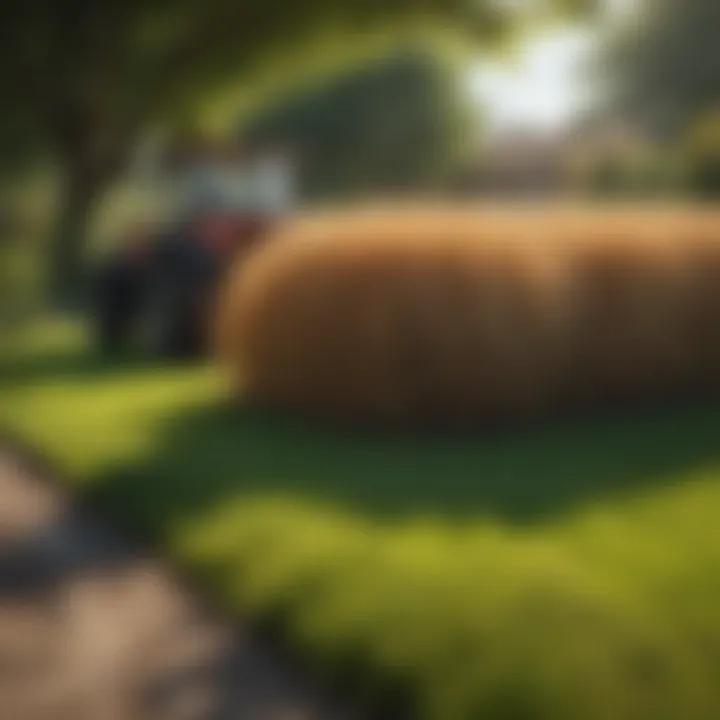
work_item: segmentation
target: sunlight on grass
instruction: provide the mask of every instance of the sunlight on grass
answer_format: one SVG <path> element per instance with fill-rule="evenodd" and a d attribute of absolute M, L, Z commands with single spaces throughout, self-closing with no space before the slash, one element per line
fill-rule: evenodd
<path fill-rule="evenodd" d="M 157 367 L 120 367 L 114 369 L 93 363 L 92 358 L 83 354 L 85 339 L 80 326 L 64 322 L 27 330 L 15 337 L 5 354 L 5 368 L 0 363 L 0 424 L 38 444 L 71 478 L 81 481 L 115 464 L 138 458 L 149 451 L 168 420 L 175 414 L 216 396 L 221 385 L 209 368 L 187 367 L 165 368 L 159 373 Z M 33 361 L 46 360 L 35 367 Z"/>
<path fill-rule="evenodd" d="M 605 720 L 702 720 L 720 716 L 720 613 L 720 410 L 716 407 L 681 408 L 669 413 L 619 417 L 513 435 L 438 438 L 352 436 L 306 428 L 247 408 L 232 408 L 223 403 L 221 382 L 210 367 L 157 367 L 139 362 L 104 365 L 88 360 L 76 327 L 55 333 L 28 335 L 4 361 L 0 390 L 0 423 L 41 448 L 75 481 L 87 482 L 87 492 L 123 522 L 153 534 L 231 610 L 246 612 L 280 633 L 326 681 L 393 715 L 394 702 L 410 702 L 426 720 L 465 720 L 476 717 Z"/>
<path fill-rule="evenodd" d="M 241 499 L 214 509 L 196 521 L 176 527 L 171 537 L 179 556 L 194 563 L 230 607 L 244 607 L 259 615 L 282 615 L 291 638 L 321 673 L 331 676 L 344 662 L 363 669 L 370 679 L 364 691 L 373 692 L 372 677 L 410 684 L 425 718 L 506 717 L 516 701 L 529 703 L 526 717 L 671 718 L 716 716 L 720 644 L 717 513 L 720 504 L 720 486 L 711 478 L 700 477 L 645 498 L 577 514 L 567 521 L 517 529 L 495 521 L 380 521 L 291 499 Z"/>
<path fill-rule="evenodd" d="M 155 374 L 87 383 L 67 380 L 56 383 L 42 382 L 30 387 L 4 393 L 0 422 L 6 421 L 18 434 L 32 439 L 49 453 L 70 476 L 82 481 L 112 465 L 141 457 L 151 449 L 168 418 L 179 409 L 191 407 L 200 398 L 206 398 L 213 390 L 206 377 L 193 373 L 181 372 L 159 379 Z"/>

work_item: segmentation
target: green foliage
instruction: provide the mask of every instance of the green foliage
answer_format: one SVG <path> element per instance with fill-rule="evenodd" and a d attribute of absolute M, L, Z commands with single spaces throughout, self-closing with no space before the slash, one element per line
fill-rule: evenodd
<path fill-rule="evenodd" d="M 20 113 L 13 112 L 13 108 L 6 108 L 0 121 L 0 177 L 7 178 L 32 166 L 33 162 L 42 156 L 42 142 L 37 129 Z"/>
<path fill-rule="evenodd" d="M 174 114 L 200 95 L 206 95 L 219 85 L 248 76 L 269 58 L 289 52 L 311 52 L 310 42 L 331 32 L 348 33 L 352 28 L 361 36 L 364 28 L 397 27 L 431 18 L 466 31 L 474 28 L 485 39 L 500 31 L 506 14 L 492 9 L 492 3 L 473 3 L 466 0 L 367 3 L 363 0 L 303 3 L 269 0 L 261 3 L 212 0 L 200 3 L 190 0 L 156 0 L 148 3 L 119 1 L 76 3 L 71 13 L 50 0 L 37 0 L 26 4 L 4 3 L 0 26 L 0 52 L 3 58 L 0 85 L 9 104 L 20 106 L 59 144 L 65 146 L 83 141 L 80 133 L 102 125 L 103 136 L 94 138 L 96 152 L 110 152 L 110 146 L 127 139 L 152 120 Z"/>
<path fill-rule="evenodd" d="M 611 105 L 663 132 L 676 133 L 720 101 L 720 46 L 717 41 L 717 29 L 720 25 L 720 5 L 714 0 L 642 0 L 637 16 L 628 20 L 615 30 L 608 40 L 604 55 L 611 91 Z"/>
<path fill-rule="evenodd" d="M 261 109 L 248 119 L 244 127 L 243 137 L 250 145 L 276 141 L 297 148 L 301 154 L 302 186 L 311 197 L 341 196 L 374 192 L 410 190 L 441 186 L 461 156 L 464 143 L 469 139 L 470 111 L 462 96 L 458 79 L 449 65 L 429 49 L 411 47 L 362 66 L 311 90 L 303 90 Z"/>
<path fill-rule="evenodd" d="M 698 197 L 712 199 L 720 198 L 720 111 L 716 110 L 704 115 L 695 123 L 691 127 L 683 143 L 683 155 L 686 165 L 686 178 L 689 192 Z"/>
<path fill-rule="evenodd" d="M 591 173 L 590 184 L 593 193 L 604 197 L 621 196 L 626 195 L 630 185 L 627 168 L 620 159 L 613 157 L 609 157 L 604 159 L 598 163 Z"/>
<path fill-rule="evenodd" d="M 537 720 L 704 720 L 720 716 L 720 587 L 718 583 L 720 486 L 717 446 L 718 408 L 709 406 L 589 422 L 526 434 L 425 440 L 334 435 L 219 403 L 220 388 L 210 368 L 154 368 L 130 362 L 105 366 L 83 351 L 82 328 L 44 325 L 27 331 L 3 357 L 0 375 L 0 420 L 45 450 L 111 512 L 156 536 L 231 609 L 271 623 L 326 681 L 368 704 L 372 718 L 410 697 L 420 719 L 467 720 L 480 717 Z"/>
<path fill-rule="evenodd" d="M 673 157 L 666 151 L 654 148 L 653 153 L 633 163 L 629 158 L 615 155 L 602 158 L 591 171 L 589 181 L 589 188 L 593 194 L 601 197 L 630 198 L 644 198 L 662 196 L 676 196 L 682 189 L 682 183 L 679 177 L 679 171 L 673 167 Z"/>
<path fill-rule="evenodd" d="M 507 14 L 486 0 L 388 0 L 376 3 L 365 0 L 313 0 L 307 3 L 290 0 L 147 0 L 79 0 L 68 7 L 53 0 L 31 0 L 27 2 L 4 2 L 0 8 L 0 92 L 13 117 L 2 117 L 2 122 L 16 127 L 15 114 L 37 131 L 38 144 L 47 149 L 63 171 L 63 195 L 51 252 L 53 294 L 64 300 L 82 285 L 82 261 L 90 216 L 106 191 L 130 160 L 134 147 L 145 132 L 178 114 L 186 115 L 199 100 L 232 83 L 249 79 L 270 57 L 310 52 L 316 39 L 330 32 L 353 33 L 356 42 L 370 29 L 403 27 L 407 22 L 436 22 L 486 40 L 505 31 Z"/>

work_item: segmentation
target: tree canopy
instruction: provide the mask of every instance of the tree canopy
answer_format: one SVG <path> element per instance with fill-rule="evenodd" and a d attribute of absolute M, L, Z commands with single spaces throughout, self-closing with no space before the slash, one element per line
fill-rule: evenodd
<path fill-rule="evenodd" d="M 698 117 L 720 103 L 720 44 L 717 40 L 720 23 L 720 3 L 716 0 L 643 0 L 634 16 L 614 33 L 610 39 L 605 53 L 612 105 L 621 112 L 662 133 L 675 133 L 684 129 Z"/>
<path fill-rule="evenodd" d="M 301 149 L 301 188 L 308 197 L 338 197 L 376 192 L 402 192 L 441 187 L 458 162 L 466 141 L 470 140 L 471 110 L 459 87 L 459 81 L 451 64 L 428 47 L 410 47 L 396 52 L 376 61 L 351 70 L 311 91 L 302 90 L 271 103 L 249 118 L 243 126 L 241 134 L 246 144 L 258 145 L 278 143 Z"/>
<path fill-rule="evenodd" d="M 266 57 L 302 52 L 319 34 L 331 32 L 361 32 L 379 25 L 398 26 L 410 20 L 454 26 L 484 42 L 495 40 L 517 21 L 518 4 L 494 0 L 235 0 L 33 0 L 7 0 L 0 5 L 0 90 L 7 106 L 38 139 L 49 147 L 62 172 L 64 197 L 54 244 L 54 278 L 61 286 L 73 288 L 77 282 L 88 217 L 97 200 L 128 159 L 137 139 L 150 125 L 179 112 L 216 86 L 249 77 Z M 540 5 L 555 8 L 591 4 L 592 0 L 540 0 Z"/>

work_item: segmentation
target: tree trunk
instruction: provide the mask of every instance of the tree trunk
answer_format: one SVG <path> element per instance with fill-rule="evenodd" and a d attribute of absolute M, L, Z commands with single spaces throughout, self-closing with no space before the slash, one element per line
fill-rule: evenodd
<path fill-rule="evenodd" d="M 61 307 L 75 307 L 82 299 L 86 286 L 86 279 L 84 269 L 84 256 L 87 244 L 88 227 L 93 213 L 102 194 L 107 187 L 109 178 L 103 177 L 95 177 L 79 168 L 68 168 L 64 175 L 57 220 L 51 243 L 49 257 L 49 285 L 51 302 Z"/>

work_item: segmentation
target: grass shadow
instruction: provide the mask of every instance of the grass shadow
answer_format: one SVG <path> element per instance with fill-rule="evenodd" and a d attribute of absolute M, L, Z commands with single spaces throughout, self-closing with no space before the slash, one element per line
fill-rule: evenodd
<path fill-rule="evenodd" d="M 182 359 L 173 360 L 148 357 L 139 353 L 119 353 L 111 355 L 105 355 L 99 352 L 88 352 L 80 353 L 63 351 L 25 357 L 0 357 L 0 387 L 23 384 L 28 385 L 49 379 L 56 380 L 66 379 L 73 380 L 111 379 L 114 374 L 127 375 L 135 371 L 143 371 L 168 367 L 192 367 L 197 361 Z"/>
<path fill-rule="evenodd" d="M 619 411 L 571 421 L 549 423 L 540 427 L 449 436 L 354 433 L 305 424 L 246 405 L 236 406 L 217 401 L 217 394 L 189 393 L 183 382 L 177 385 L 165 368 L 189 365 L 186 360 L 170 364 L 136 356 L 106 358 L 89 352 L 83 343 L 61 338 L 53 347 L 32 348 L 21 356 L 0 356 L 0 387 L 70 379 L 79 381 L 51 400 L 35 395 L 27 412 L 31 426 L 34 412 L 52 416 L 40 436 L 62 438 L 63 424 L 69 424 L 69 440 L 77 444 L 73 452 L 83 453 L 88 442 L 98 449 L 98 468 L 91 484 L 105 506 L 127 509 L 157 528 L 220 502 L 248 494 L 283 494 L 338 503 L 375 515 L 394 516 L 423 513 L 463 516 L 485 514 L 517 523 L 540 522 L 594 502 L 651 491 L 660 484 L 678 481 L 698 469 L 720 465 L 720 402 L 715 400 L 634 411 Z M 127 447 L 134 450 L 105 462 L 104 442 L 129 433 Z M 76 403 L 93 402 L 84 416 Z M 148 442 L 137 443 L 132 430 L 147 438 Z"/>
<path fill-rule="evenodd" d="M 559 423 L 538 428 L 452 437 L 354 434 L 311 427 L 249 406 L 211 405 L 178 415 L 167 424 L 151 451 L 140 459 L 109 472 L 96 487 L 107 504 L 132 505 L 133 514 L 155 526 L 193 515 L 204 507 L 245 494 L 281 494 L 336 503 L 384 517 L 421 513 L 455 517 L 487 514 L 514 523 L 541 522 L 594 502 L 645 492 L 720 462 L 720 404 L 688 404 L 660 411 L 613 414 L 571 423 Z"/>

